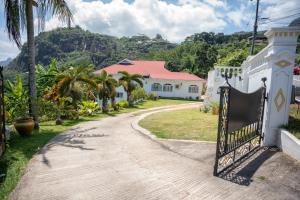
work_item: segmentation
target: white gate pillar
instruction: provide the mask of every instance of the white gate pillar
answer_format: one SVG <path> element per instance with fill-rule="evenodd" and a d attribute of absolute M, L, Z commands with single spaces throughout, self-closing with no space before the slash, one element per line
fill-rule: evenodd
<path fill-rule="evenodd" d="M 265 57 L 267 63 L 266 68 L 268 69 L 267 78 L 267 85 L 268 101 L 266 102 L 265 109 L 264 125 L 263 129 L 264 133 L 264 139 L 263 144 L 266 146 L 271 146 L 278 145 L 279 127 L 288 123 L 289 111 L 289 107 L 291 98 L 291 94 L 293 77 L 293 69 L 295 62 L 297 41 L 300 31 L 300 27 L 286 27 L 284 28 L 273 28 L 265 33 L 267 37 L 269 42 L 267 55 Z"/>

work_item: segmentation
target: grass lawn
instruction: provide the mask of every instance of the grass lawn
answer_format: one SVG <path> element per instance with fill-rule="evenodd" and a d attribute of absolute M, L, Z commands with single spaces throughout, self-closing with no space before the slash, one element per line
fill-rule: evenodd
<path fill-rule="evenodd" d="M 218 115 L 213 115 L 210 113 L 204 113 L 199 111 L 199 109 L 190 109 L 188 110 L 181 110 L 165 112 L 154 114 L 147 117 L 139 122 L 139 125 L 147 129 L 160 138 L 173 139 L 199 140 L 204 141 L 216 141 L 217 135 L 217 129 Z"/>
<path fill-rule="evenodd" d="M 7 199 L 10 192 L 14 189 L 22 175 L 25 169 L 28 162 L 36 152 L 37 152 L 51 139 L 55 136 L 69 128 L 81 122 L 93 120 L 97 119 L 116 115 L 121 113 L 125 113 L 153 107 L 186 103 L 191 101 L 178 100 L 161 99 L 157 101 L 147 101 L 139 103 L 136 107 L 132 108 L 123 109 L 117 112 L 113 111 L 108 114 L 104 114 L 100 113 L 96 115 L 88 117 L 81 117 L 77 120 L 65 120 L 63 125 L 55 125 L 55 121 L 44 122 L 40 124 L 40 130 L 33 133 L 33 135 L 29 137 L 24 138 L 15 133 L 11 133 L 11 138 L 8 143 L 8 147 L 6 153 L 0 161 L 0 174 L 6 174 L 6 176 L 0 178 L 0 199 Z"/>
<path fill-rule="evenodd" d="M 286 128 L 299 139 L 300 139 L 300 110 L 298 114 L 297 113 L 297 106 L 298 105 L 294 104 L 290 106 L 290 111 L 289 124 Z"/>

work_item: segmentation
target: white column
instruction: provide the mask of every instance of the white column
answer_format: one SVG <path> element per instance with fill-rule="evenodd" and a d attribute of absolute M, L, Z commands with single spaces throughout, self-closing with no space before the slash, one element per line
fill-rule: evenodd
<path fill-rule="evenodd" d="M 300 27 L 286 27 L 284 28 L 273 28 L 265 33 L 268 39 L 269 43 L 268 48 L 268 52 L 265 58 L 267 61 L 266 73 L 267 75 L 267 83 L 268 101 L 266 102 L 265 111 L 264 126 L 263 130 L 265 135 L 263 142 L 265 146 L 269 146 L 278 145 L 278 137 L 279 133 L 278 128 L 288 123 L 289 109 L 290 102 L 293 77 L 293 70 L 296 54 L 297 39 L 299 35 L 300 31 Z M 249 81 L 249 85 L 251 84 Z"/>

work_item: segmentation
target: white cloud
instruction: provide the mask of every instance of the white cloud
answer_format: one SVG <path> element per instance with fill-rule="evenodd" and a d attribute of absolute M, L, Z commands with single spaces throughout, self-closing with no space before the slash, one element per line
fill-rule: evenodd
<path fill-rule="evenodd" d="M 223 7 L 223 8 L 227 7 L 227 2 L 223 0 L 204 0 L 205 2 L 213 6 L 219 7 Z"/>
<path fill-rule="evenodd" d="M 75 24 L 91 31 L 106 34 L 117 36 L 130 36 L 142 33 L 153 37 L 156 33 L 160 33 L 164 37 L 174 42 L 178 42 L 183 40 L 187 36 L 197 32 L 208 31 L 222 31 L 227 24 L 226 21 L 219 16 L 214 6 L 224 6 L 219 0 L 212 0 L 210 4 L 193 0 L 180 0 L 177 4 L 173 4 L 160 0 L 136 0 L 132 3 L 128 3 L 122 0 L 113 0 L 108 3 L 104 3 L 101 1 L 94 1 L 88 2 L 81 0 L 68 0 L 68 3 L 74 15 L 74 20 Z M 56 18 L 52 18 L 46 25 L 48 30 L 61 25 Z"/>
<path fill-rule="evenodd" d="M 244 23 L 249 23 L 249 19 L 250 20 L 254 18 L 251 18 L 251 14 L 253 14 L 249 11 L 249 7 L 243 4 L 241 4 L 240 7 L 235 9 L 228 12 L 227 11 L 227 16 L 229 20 L 235 24 L 235 25 L 239 27 L 242 27 L 246 24 Z"/>
<path fill-rule="evenodd" d="M 292 20 L 298 17 L 300 17 L 300 9 L 299 0 L 264 0 L 266 1 L 262 1 L 262 7 L 265 9 L 261 9 L 260 16 L 265 18 L 269 18 L 269 20 L 262 21 L 260 24 L 260 29 L 267 29 L 271 27 L 287 26 Z"/>
<path fill-rule="evenodd" d="M 124 0 L 115 0 L 105 3 L 99 0 L 95 1 L 75 0 L 66 0 L 74 15 L 74 23 L 89 31 L 121 37 L 122 36 L 130 36 L 140 34 L 145 34 L 152 37 L 159 33 L 165 38 L 173 42 L 181 42 L 186 36 L 203 31 L 221 32 L 225 31 L 226 33 L 241 30 L 250 30 L 253 24 L 255 12 L 255 5 L 256 1 L 234 0 L 178 0 L 177 3 L 169 3 L 164 0 L 135 0 L 129 3 Z M 300 12 L 299 0 L 264 0 L 259 2 L 261 2 L 259 16 L 262 17 L 268 17 L 271 19 L 276 19 Z M 0 31 L 0 60 L 15 56 L 19 51 L 14 42 L 10 42 L 5 32 Z M 264 30 L 274 26 L 281 26 L 286 25 L 296 16 L 282 20 L 270 22 L 263 24 L 259 23 L 259 29 Z M 65 26 L 55 17 L 49 19 L 46 23 L 46 30 L 50 30 L 59 26 Z M 0 18 L 0 26 L 4 29 L 5 20 Z M 25 31 L 22 35 L 22 42 L 26 41 L 24 37 Z M 0 4 L 0 15 L 3 9 L 3 5 Z"/>
<path fill-rule="evenodd" d="M 13 58 L 14 57 L 15 57 L 18 52 L 19 54 L 19 50 L 18 48 L 13 41 L 8 40 L 8 36 L 6 32 L 3 29 L 0 29 L 1 30 L 3 30 L 3 31 L 0 32 L 0 61 L 3 60 L 7 59 L 9 57 Z"/>

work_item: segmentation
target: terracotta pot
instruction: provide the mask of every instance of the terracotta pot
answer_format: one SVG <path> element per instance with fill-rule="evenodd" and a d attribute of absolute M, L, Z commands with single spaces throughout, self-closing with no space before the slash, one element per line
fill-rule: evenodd
<path fill-rule="evenodd" d="M 17 119 L 14 124 L 14 126 L 18 133 L 22 136 L 27 136 L 31 135 L 34 127 L 34 120 L 31 118 L 20 118 L 22 119 Z"/>

